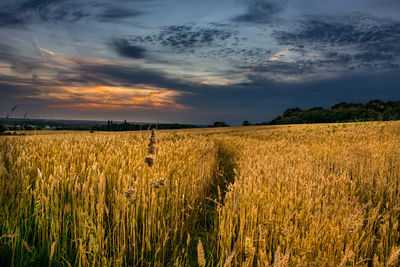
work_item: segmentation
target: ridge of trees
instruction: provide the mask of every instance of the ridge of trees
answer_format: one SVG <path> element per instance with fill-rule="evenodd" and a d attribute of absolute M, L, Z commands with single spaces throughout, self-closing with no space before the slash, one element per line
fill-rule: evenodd
<path fill-rule="evenodd" d="M 315 107 L 308 109 L 301 109 L 297 107 L 288 109 L 271 121 L 262 123 L 270 125 L 285 124 L 321 123 L 347 122 L 370 121 L 383 121 L 400 120 L 400 101 L 390 101 L 384 102 L 375 98 L 365 104 L 359 103 L 348 103 L 344 102 L 336 104 L 329 108 Z"/>

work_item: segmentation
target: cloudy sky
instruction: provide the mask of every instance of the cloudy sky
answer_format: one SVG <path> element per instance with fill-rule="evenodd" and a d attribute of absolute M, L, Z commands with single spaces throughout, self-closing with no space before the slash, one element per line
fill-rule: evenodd
<path fill-rule="evenodd" d="M 44 118 L 149 121 L 189 123 L 211 123 L 219 119 L 234 125 L 246 120 L 253 122 L 269 121 L 289 107 L 309 108 L 315 106 L 329 107 L 338 102 L 365 102 L 372 99 L 400 100 L 400 0 L 218 0 L 115 0 L 111 1 L 51 0 L 1 0 L 0 8 L 0 118 L 5 116 L 15 104 L 19 107 L 10 115 L 18 117 Z"/>

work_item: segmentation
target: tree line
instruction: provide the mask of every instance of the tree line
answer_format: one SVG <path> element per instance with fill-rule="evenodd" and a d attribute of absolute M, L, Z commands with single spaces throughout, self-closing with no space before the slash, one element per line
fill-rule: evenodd
<path fill-rule="evenodd" d="M 301 109 L 297 107 L 288 109 L 281 115 L 268 122 L 264 122 L 263 124 L 273 125 L 282 124 L 322 123 L 346 122 L 369 121 L 381 121 L 400 120 L 400 101 L 389 101 L 385 102 L 376 99 L 370 101 L 365 104 L 359 103 L 348 103 L 344 102 L 336 104 L 329 108 L 315 107 L 308 109 Z"/>
<path fill-rule="evenodd" d="M 122 123 L 118 123 L 111 121 L 113 120 L 108 120 L 106 125 L 96 125 L 91 128 L 92 131 L 131 131 L 146 130 L 155 128 L 160 129 L 181 129 L 196 128 L 199 126 L 186 124 L 170 123 L 166 123 L 154 124 L 146 123 L 140 124 L 134 123 L 136 124 L 126 122 L 126 120 Z"/>

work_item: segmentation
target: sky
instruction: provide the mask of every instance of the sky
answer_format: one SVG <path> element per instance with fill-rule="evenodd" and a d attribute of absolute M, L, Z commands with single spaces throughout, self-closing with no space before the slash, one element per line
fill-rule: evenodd
<path fill-rule="evenodd" d="M 400 1 L 396 0 L 203 0 L 98 0 L 1 0 L 0 5 L 0 117 L 24 117 L 26 112 L 28 118 L 103 120 L 123 120 L 139 122 L 167 122 L 209 124 L 215 121 L 224 121 L 232 125 L 239 125 L 245 120 L 252 122 L 269 121 L 291 107 L 310 108 L 316 106 L 328 107 L 341 102 L 366 102 L 373 99 L 400 101 Z"/>

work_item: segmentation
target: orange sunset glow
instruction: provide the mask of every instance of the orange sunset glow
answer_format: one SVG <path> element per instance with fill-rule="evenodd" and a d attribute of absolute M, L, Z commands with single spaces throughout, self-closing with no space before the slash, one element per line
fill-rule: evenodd
<path fill-rule="evenodd" d="M 30 96 L 32 98 L 44 99 L 56 101 L 60 101 L 61 104 L 53 105 L 50 107 L 56 108 L 88 110 L 101 108 L 102 109 L 115 110 L 124 109 L 135 110 L 158 109 L 189 109 L 189 107 L 175 102 L 175 99 L 181 95 L 181 93 L 176 91 L 145 85 L 138 85 L 134 87 L 100 86 L 83 87 L 79 86 L 59 87 L 57 91 L 42 93 Z"/>

